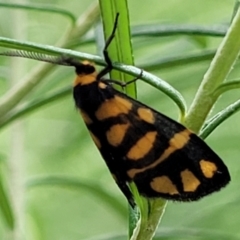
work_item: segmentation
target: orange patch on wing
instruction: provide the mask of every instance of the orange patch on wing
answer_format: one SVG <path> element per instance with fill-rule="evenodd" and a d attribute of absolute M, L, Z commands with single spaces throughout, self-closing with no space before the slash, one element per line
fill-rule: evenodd
<path fill-rule="evenodd" d="M 85 123 L 88 125 L 92 123 L 92 120 L 86 112 L 80 109 L 80 113 Z"/>
<path fill-rule="evenodd" d="M 190 136 L 192 133 L 190 130 L 186 129 L 181 132 L 177 133 L 171 138 L 169 142 L 170 146 L 176 150 L 176 149 L 180 149 L 184 147 L 188 142 L 190 138 Z"/>
<path fill-rule="evenodd" d="M 159 177 L 153 178 L 150 184 L 151 188 L 155 191 L 160 193 L 171 194 L 169 195 L 179 194 L 179 193 L 176 187 L 169 178 L 170 177 L 164 176 Z"/>
<path fill-rule="evenodd" d="M 101 144 L 99 139 L 90 131 L 89 132 L 96 146 L 100 149 L 101 148 Z"/>
<path fill-rule="evenodd" d="M 153 112 L 149 109 L 141 107 L 137 110 L 138 115 L 140 118 L 142 120 L 149 123 L 154 123 L 155 119 Z"/>
<path fill-rule="evenodd" d="M 198 179 L 190 170 L 186 169 L 187 170 L 182 171 L 180 175 L 181 175 L 182 182 L 183 186 L 183 190 L 186 192 L 192 192 L 196 191 L 197 187 L 200 185 L 200 181 Z"/>
<path fill-rule="evenodd" d="M 200 165 L 202 172 L 206 178 L 212 178 L 217 170 L 217 165 L 216 167 L 215 163 L 202 159 L 200 162 Z"/>
<path fill-rule="evenodd" d="M 106 134 L 109 144 L 114 145 L 112 146 L 117 146 L 121 143 L 123 139 L 126 134 L 128 127 L 129 129 L 130 124 L 128 123 L 126 124 L 118 124 L 114 125 L 108 130 Z"/>
<path fill-rule="evenodd" d="M 187 129 L 186 129 L 181 132 L 177 133 L 170 139 L 169 143 L 169 147 L 167 148 L 156 162 L 157 162 L 157 164 L 161 162 L 167 158 L 178 149 L 182 149 L 189 141 L 190 140 L 190 136 L 191 132 Z"/>
<path fill-rule="evenodd" d="M 156 130 L 151 132 L 148 132 L 133 145 L 128 152 L 126 156 L 131 160 L 138 160 L 144 157 L 152 148 L 156 138 L 157 134 Z"/>
<path fill-rule="evenodd" d="M 187 144 L 190 139 L 190 135 L 193 133 L 187 129 L 186 129 L 181 132 L 175 134 L 169 141 L 169 146 L 158 159 L 151 164 L 143 168 L 139 169 L 132 169 L 127 172 L 128 176 L 133 179 L 136 174 L 142 172 L 143 172 L 151 168 L 153 168 L 155 167 L 170 156 L 173 153 L 177 150 L 182 148 Z"/>
<path fill-rule="evenodd" d="M 106 99 L 99 107 L 95 114 L 98 120 L 102 120 L 106 119 L 110 117 L 115 117 L 119 115 L 120 114 L 128 114 L 132 107 L 132 103 L 129 101 L 125 99 L 118 96 L 114 96 L 116 97 L 110 99 Z"/>

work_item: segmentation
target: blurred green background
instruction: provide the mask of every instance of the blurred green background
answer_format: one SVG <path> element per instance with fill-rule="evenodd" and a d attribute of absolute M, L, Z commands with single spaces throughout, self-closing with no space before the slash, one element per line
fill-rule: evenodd
<path fill-rule="evenodd" d="M 111 177 L 105 164 L 90 138 L 81 118 L 75 109 L 71 94 L 66 97 L 43 107 L 19 121 L 6 126 L 0 133 L 0 158 L 2 179 L 10 196 L 19 206 L 20 211 L 17 216 L 20 217 L 20 236 L 13 237 L 14 233 L 8 229 L 4 220 L 0 217 L 0 239 L 54 240 L 105 239 L 126 239 L 128 225 L 127 202 Z M 239 160 L 240 138 L 240 115 L 236 114 L 225 122 L 210 135 L 206 141 L 222 158 L 229 168 L 232 179 L 231 183 L 221 191 L 194 203 L 185 203 L 169 202 L 155 239 L 199 240 L 197 239 L 240 239 L 240 191 Z M 229 24 L 233 10 L 235 0 L 167 0 L 130 0 L 129 7 L 131 26 L 151 24 L 195 24 L 206 26 Z M 0 36 L 44 44 L 53 45 L 59 40 L 69 24 L 68 20 L 60 15 L 31 11 L 12 10 L 0 7 Z M 206 50 L 215 50 L 223 38 L 219 37 L 192 35 L 174 35 L 162 37 L 151 37 L 147 36 L 133 37 L 133 47 L 136 66 L 144 67 L 146 63 L 173 57 L 181 57 L 191 54 L 199 54 Z M 150 71 L 165 80 L 182 93 L 189 107 L 211 59 L 187 63 L 181 62 L 177 65 L 167 64 L 152 71 Z M 39 63 L 22 59 L 18 60 L 0 57 L 0 90 L 1 96 Z M 178 119 L 178 110 L 171 99 L 147 84 L 137 81 L 138 99 L 148 105 L 175 119 Z M 73 70 L 63 67 L 56 67 L 53 72 L 46 77 L 42 83 L 29 94 L 25 100 L 41 97 L 62 87 L 71 85 L 75 76 Z M 53 0 L 50 5 L 71 11 L 77 17 L 84 13 L 94 1 L 86 0 Z M 232 90 L 222 96 L 211 113 L 211 116 L 239 98 L 239 90 Z M 79 45 L 78 51 L 96 54 L 97 50 L 95 43 Z M 240 74 L 238 61 L 228 79 L 238 79 Z M 21 3 L 50 3 L 45 0 L 28 0 Z M 20 21 L 14 21 L 15 14 L 20 14 Z M 14 82 L 9 80 L 14 75 Z"/>

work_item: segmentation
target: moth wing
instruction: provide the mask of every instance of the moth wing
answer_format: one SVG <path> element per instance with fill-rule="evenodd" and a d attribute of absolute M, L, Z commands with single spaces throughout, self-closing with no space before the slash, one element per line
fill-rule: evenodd
<path fill-rule="evenodd" d="M 128 109 L 131 104 L 131 109 L 126 113 L 118 115 L 118 123 L 109 125 L 115 130 L 111 132 L 112 136 L 111 142 L 106 149 L 112 153 L 112 159 L 119 163 L 118 168 L 122 171 L 120 175 L 129 181 L 134 181 L 140 193 L 147 197 L 160 197 L 182 201 L 187 201 L 196 200 L 215 191 L 219 190 L 227 184 L 230 180 L 230 176 L 227 168 L 218 155 L 201 139 L 195 134 L 182 125 L 149 107 L 123 94 L 118 92 L 116 93 L 122 101 L 116 101 L 116 106 L 121 109 Z M 113 143 L 115 139 L 118 144 L 113 148 Z"/>
<path fill-rule="evenodd" d="M 140 194 L 150 198 L 159 197 L 182 201 L 187 201 L 196 200 L 223 187 L 231 180 L 227 168 L 223 162 L 204 141 L 182 125 L 149 107 L 119 92 L 108 86 L 101 90 L 103 100 L 94 113 L 91 113 L 91 118 L 96 118 L 88 127 L 91 134 L 116 182 L 131 204 L 133 201 L 132 195 L 127 185 L 127 182 L 135 182 Z"/>

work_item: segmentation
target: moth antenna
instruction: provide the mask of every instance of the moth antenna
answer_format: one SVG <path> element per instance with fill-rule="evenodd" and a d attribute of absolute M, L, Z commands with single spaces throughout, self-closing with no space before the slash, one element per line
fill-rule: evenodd
<path fill-rule="evenodd" d="M 41 53 L 28 51 L 16 50 L 17 51 L 12 51 L 0 52 L 0 56 L 20 57 L 23 58 L 31 59 L 54 64 L 58 65 L 71 66 L 77 67 L 78 66 L 82 64 L 77 60 L 69 56 L 54 56 L 48 55 Z"/>

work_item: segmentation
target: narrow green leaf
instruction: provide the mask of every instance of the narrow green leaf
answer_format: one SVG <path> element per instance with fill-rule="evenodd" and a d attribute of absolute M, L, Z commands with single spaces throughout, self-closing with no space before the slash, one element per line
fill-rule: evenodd
<path fill-rule="evenodd" d="M 206 123 L 203 127 L 201 131 L 199 136 L 204 139 L 215 129 L 223 122 L 229 118 L 231 116 L 240 110 L 240 100 L 239 100 L 234 103 L 230 105 L 220 112 L 218 113 L 209 120 Z"/>
<path fill-rule="evenodd" d="M 215 90 L 213 93 L 213 94 L 216 99 L 224 93 L 230 90 L 231 90 L 235 89 L 240 88 L 240 81 L 238 80 L 234 81 L 230 81 L 222 84 L 217 88 Z"/>
<path fill-rule="evenodd" d="M 222 24 L 206 26 L 201 25 L 183 24 L 169 24 L 155 23 L 153 24 L 147 24 L 143 25 L 133 26 L 132 31 L 133 36 L 145 36 L 158 37 L 182 35 L 195 35 L 205 36 L 220 37 L 225 36 L 226 32 L 227 32 L 228 26 Z"/>
<path fill-rule="evenodd" d="M 57 7 L 56 6 L 52 7 L 48 5 L 40 4 L 29 4 L 31 3 L 24 4 L 10 3 L 6 3 L 0 2 L 0 7 L 4 8 L 19 9 L 27 10 L 27 11 L 31 10 L 36 11 L 47 12 L 53 14 L 57 14 L 65 16 L 71 21 L 72 25 L 74 24 L 76 20 L 74 15 L 70 12 L 64 9 Z"/>

